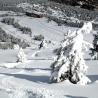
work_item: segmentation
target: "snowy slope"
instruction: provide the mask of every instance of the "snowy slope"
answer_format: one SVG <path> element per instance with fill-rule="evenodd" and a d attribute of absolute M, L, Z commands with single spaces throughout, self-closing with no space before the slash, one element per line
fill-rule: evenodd
<path fill-rule="evenodd" d="M 89 67 L 87 75 L 92 80 L 91 84 L 89 84 L 85 86 L 75 85 L 69 82 L 70 81 L 65 81 L 61 83 L 55 83 L 51 84 L 49 83 L 49 79 L 51 72 L 50 66 L 53 61 L 53 57 L 56 55 L 53 52 L 54 49 L 58 47 L 59 47 L 60 42 L 64 37 L 64 33 L 66 33 L 68 29 L 73 30 L 77 29 L 78 28 L 74 28 L 62 26 L 56 26 L 58 25 L 54 22 L 47 23 L 47 19 L 45 18 L 38 19 L 38 18 L 25 17 L 21 16 L 22 17 L 16 17 L 16 16 L 13 18 L 19 19 L 19 23 L 23 26 L 27 26 L 31 28 L 33 33 L 32 32 L 32 37 L 35 35 L 41 34 L 44 35 L 46 40 L 50 40 L 53 42 L 55 42 L 55 44 L 49 44 L 47 48 L 39 50 L 38 49 L 38 45 L 39 43 L 33 40 L 32 41 L 32 47 L 30 47 L 26 49 L 24 49 L 24 51 L 27 56 L 28 61 L 24 63 L 16 63 L 18 50 L 0 50 L 0 98 L 98 98 L 98 73 L 98 61 L 87 60 L 86 63 L 88 66 Z M 92 34 L 88 35 L 84 35 L 86 40 L 91 43 L 92 43 Z M 5 26 L 11 30 L 11 26 Z M 88 59 L 88 57 L 84 57 L 87 59 Z M 84 54 L 87 55 L 89 54 Z"/>
<path fill-rule="evenodd" d="M 30 44 L 31 40 L 30 37 L 24 34 L 21 33 L 23 32 L 21 32 L 12 26 L 4 24 L 0 22 L 0 26 L 6 33 L 11 35 L 15 37 L 25 41 L 25 42 L 29 42 Z"/>

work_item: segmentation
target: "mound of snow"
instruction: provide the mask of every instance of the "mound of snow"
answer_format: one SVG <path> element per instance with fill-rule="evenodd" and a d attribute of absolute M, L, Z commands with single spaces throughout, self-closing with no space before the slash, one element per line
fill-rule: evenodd
<path fill-rule="evenodd" d="M 19 63 L 2 63 L 1 65 L 0 63 L 0 67 L 10 68 L 14 68 L 19 65 L 21 64 Z"/>

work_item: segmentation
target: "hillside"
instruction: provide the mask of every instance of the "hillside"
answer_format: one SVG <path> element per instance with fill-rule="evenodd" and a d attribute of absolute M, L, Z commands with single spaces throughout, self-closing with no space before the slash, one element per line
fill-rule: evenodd
<path fill-rule="evenodd" d="M 97 46 L 98 39 L 94 39 L 94 35 L 98 33 L 98 11 L 96 10 L 91 11 L 89 10 L 60 3 L 52 2 L 47 2 L 47 0 L 28 0 L 30 1 L 24 0 L 1 0 L 0 15 L 0 98 L 98 98 L 98 53 L 94 51 L 94 55 L 91 55 Z M 51 81 L 52 75 L 55 81 Z M 94 48 L 95 43 L 96 47 Z M 96 41 L 96 43 L 93 42 Z M 90 50 L 93 49 L 93 51 Z"/>
<path fill-rule="evenodd" d="M 49 83 L 49 79 L 51 72 L 50 66 L 53 61 L 55 54 L 53 51 L 55 49 L 60 46 L 60 44 L 63 38 L 66 31 L 71 30 L 73 31 L 77 29 L 77 28 L 62 26 L 58 26 L 57 23 L 56 23 L 52 21 L 48 23 L 47 22 L 47 18 L 36 18 L 24 16 L 13 16 L 14 18 L 19 20 L 19 24 L 23 26 L 26 26 L 32 29 L 32 37 L 34 37 L 34 35 L 38 35 L 40 34 L 44 36 L 47 41 L 51 41 L 52 42 L 48 44 L 47 48 L 42 48 L 40 51 L 38 48 L 40 41 L 34 40 L 32 38 L 32 46 L 25 49 L 24 50 L 25 53 L 27 57 L 28 61 L 24 63 L 18 62 L 17 64 L 17 56 L 18 50 L 11 49 L 5 50 L 0 50 L 0 97 L 3 98 L 97 98 L 98 96 L 97 89 L 98 91 L 98 70 L 97 72 L 98 67 L 98 65 L 97 67 L 98 61 L 96 60 L 97 61 L 90 60 L 91 58 L 92 57 L 88 56 L 88 52 L 86 52 L 84 58 L 89 60 L 85 60 L 89 68 L 88 71 L 87 75 L 92 81 L 91 83 L 85 86 L 77 85 L 71 83 L 67 80 L 63 82 L 59 83 L 55 83 L 51 84 Z M 92 32 L 91 34 L 87 34 L 83 36 L 85 37 L 84 39 L 90 43 L 92 43 L 92 38 L 93 40 Z M 15 28 L 11 27 L 13 26 L 2 24 L 6 26 L 2 26 L 12 31 L 15 31 Z M 21 32 L 17 32 L 18 34 L 20 33 L 21 35 Z"/>

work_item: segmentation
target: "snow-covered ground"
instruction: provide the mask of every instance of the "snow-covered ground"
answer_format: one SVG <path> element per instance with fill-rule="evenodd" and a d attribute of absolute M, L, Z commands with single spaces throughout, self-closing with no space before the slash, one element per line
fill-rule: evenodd
<path fill-rule="evenodd" d="M 87 75 L 91 80 L 92 81 L 91 83 L 86 85 L 87 86 L 76 85 L 71 83 L 67 80 L 63 82 L 59 83 L 49 83 L 49 78 L 51 74 L 51 70 L 50 67 L 52 62 L 55 55 L 53 52 L 53 50 L 59 46 L 61 40 L 64 39 L 64 33 L 66 33 L 70 28 L 70 30 L 74 30 L 78 28 L 64 27 L 66 26 L 59 26 L 54 22 L 52 21 L 48 23 L 46 18 L 33 18 L 24 16 L 18 17 L 15 16 L 14 18 L 17 19 L 22 26 L 26 26 L 31 28 L 32 32 L 32 39 L 34 35 L 38 35 L 40 34 L 44 35 L 46 40 L 49 40 L 56 44 L 50 44 L 44 49 L 38 50 L 38 42 L 33 40 L 32 41 L 32 47 L 25 49 L 24 50 L 25 53 L 27 57 L 27 61 L 23 63 L 17 63 L 17 58 L 18 50 L 9 50 L 11 49 L 5 50 L 0 50 L 0 98 L 98 98 L 98 61 L 88 60 L 86 60 L 86 63 L 88 66 L 89 67 Z M 92 43 L 92 34 L 88 34 L 83 36 L 85 36 L 85 38 L 84 39 L 90 43 Z M 12 32 L 16 30 L 15 28 L 9 25 L 9 26 L 2 24 L 3 26 L 7 28 L 6 31 L 8 30 L 12 31 Z M 88 51 L 85 55 L 85 59 L 87 59 L 91 57 L 87 55 Z M 21 35 L 22 37 L 21 33 L 20 31 L 20 37 Z M 18 33 L 15 35 L 19 34 L 19 31 Z M 29 40 L 28 36 L 27 39 Z"/>

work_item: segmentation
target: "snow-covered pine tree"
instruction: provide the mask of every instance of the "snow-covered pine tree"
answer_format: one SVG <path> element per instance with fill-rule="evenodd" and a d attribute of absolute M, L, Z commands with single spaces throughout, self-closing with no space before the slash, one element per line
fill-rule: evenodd
<path fill-rule="evenodd" d="M 71 82 L 75 84 L 79 84 L 84 85 L 88 83 L 89 82 L 91 81 L 85 76 L 86 71 L 87 73 L 87 69 L 88 67 L 86 65 L 84 60 L 83 57 L 82 49 L 83 47 L 82 45 L 84 44 L 83 37 L 83 33 L 90 33 L 92 29 L 92 23 L 88 22 L 90 23 L 85 23 L 83 27 L 80 29 L 73 32 L 69 34 L 65 38 L 62 42 L 61 47 L 59 49 L 57 58 L 53 63 L 51 66 L 52 70 L 52 73 L 50 79 L 51 82 L 59 82 L 67 79 Z"/>
<path fill-rule="evenodd" d="M 93 47 L 94 48 L 91 48 L 92 53 L 89 54 L 91 55 L 93 60 L 98 60 L 98 33 L 97 33 L 95 34 L 94 34 Z"/>
<path fill-rule="evenodd" d="M 22 62 L 23 63 L 27 61 L 26 55 L 25 54 L 22 48 L 19 48 L 19 51 L 17 57 L 17 59 L 18 57 L 17 62 Z"/>

